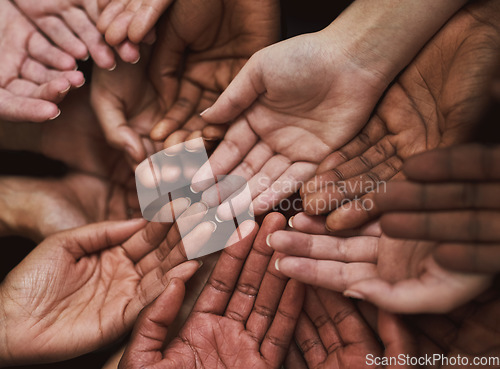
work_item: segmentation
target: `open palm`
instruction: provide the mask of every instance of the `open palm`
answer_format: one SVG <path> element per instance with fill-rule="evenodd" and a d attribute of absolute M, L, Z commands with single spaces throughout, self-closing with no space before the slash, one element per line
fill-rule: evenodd
<path fill-rule="evenodd" d="M 207 284 L 196 303 L 191 314 L 178 335 L 166 348 L 162 348 L 165 341 L 169 323 L 166 319 L 172 315 L 165 312 L 157 316 L 141 319 L 132 338 L 131 343 L 122 360 L 119 368 L 183 368 L 216 367 L 239 368 L 245 367 L 260 368 L 279 368 L 292 338 L 295 324 L 301 309 L 304 290 L 300 283 L 288 280 L 274 269 L 275 254 L 265 244 L 265 239 L 268 233 L 285 226 L 284 218 L 278 214 L 271 214 L 264 222 L 261 230 L 255 239 L 257 227 L 253 222 L 247 221 L 240 226 L 241 233 L 246 236 L 238 243 L 224 250 Z M 254 238 L 253 248 L 250 250 Z"/>
<path fill-rule="evenodd" d="M 141 309 L 156 298 L 163 290 L 171 278 L 176 277 L 185 281 L 200 267 L 196 261 L 187 262 L 174 269 L 162 269 L 160 264 L 150 272 L 145 274 L 136 266 L 142 258 L 155 251 L 161 242 L 165 226 L 152 223 L 146 225 L 143 219 L 125 222 L 110 222 L 96 224 L 60 233 L 48 238 L 33 251 L 6 277 L 1 286 L 3 313 L 9 318 L 6 322 L 6 334 L 7 340 L 3 346 L 12 362 L 61 360 L 88 352 L 108 344 L 122 335 L 130 328 Z"/>
<path fill-rule="evenodd" d="M 500 7 L 493 1 L 485 1 L 472 4 L 454 16 L 428 44 L 389 89 L 369 122 L 353 140 L 332 153 L 319 166 L 316 177 L 305 183 L 301 191 L 305 210 L 309 214 L 320 214 L 331 213 L 326 220 L 327 227 L 335 231 L 358 227 L 379 214 L 377 208 L 372 206 L 374 192 L 366 194 L 383 182 L 404 177 L 399 172 L 404 161 L 417 153 L 435 148 L 452 146 L 469 140 L 489 99 L 490 83 L 497 70 L 497 61 L 500 56 L 500 28 L 494 25 L 500 13 Z M 355 202 L 345 204 L 346 200 Z"/>
<path fill-rule="evenodd" d="M 198 183 L 217 175 L 229 173 L 242 176 L 248 180 L 252 191 L 254 211 L 258 214 L 266 212 L 284 198 L 297 191 L 301 183 L 314 175 L 318 165 L 327 155 L 347 142 L 365 125 L 374 106 L 385 87 L 381 77 L 359 67 L 330 36 L 322 32 L 299 36 L 268 47 L 254 54 L 231 84 L 212 107 L 202 116 L 209 123 L 226 123 L 234 121 L 221 144 L 210 159 L 210 163 L 204 166 L 193 179 L 193 189 L 198 190 L 206 189 Z"/>

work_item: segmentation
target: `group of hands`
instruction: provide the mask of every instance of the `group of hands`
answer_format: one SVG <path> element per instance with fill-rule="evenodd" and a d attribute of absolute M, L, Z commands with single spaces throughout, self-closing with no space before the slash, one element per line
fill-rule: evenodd
<path fill-rule="evenodd" d="M 53 0 L 34 5 L 32 0 L 14 0 L 0 3 L 3 31 L 2 57 L 0 118 L 5 131 L 22 141 L 19 146 L 65 162 L 71 171 L 61 179 L 1 178 L 0 185 L 6 210 L 0 222 L 1 234 L 23 234 L 41 243 L 0 284 L 1 365 L 62 360 L 89 352 L 117 340 L 136 323 L 130 342 L 120 364 L 123 368 L 244 367 L 324 368 L 365 363 L 367 353 L 375 356 L 420 355 L 427 353 L 473 356 L 496 353 L 499 299 L 494 276 L 500 271 L 500 235 L 497 227 L 500 205 L 500 148 L 467 144 L 489 97 L 500 54 L 500 7 L 492 0 L 472 3 L 452 17 L 393 82 L 352 61 L 353 55 L 325 30 L 274 44 L 279 35 L 279 8 L 275 1 Z M 164 147 L 202 136 L 209 150 L 216 147 L 208 166 L 202 167 L 192 180 L 195 188 L 209 175 L 237 174 L 249 181 L 255 215 L 265 214 L 299 189 L 305 210 L 287 221 L 277 212 L 267 216 L 261 226 L 249 221 L 239 226 L 245 237 L 223 252 L 182 328 L 164 345 L 184 298 L 185 284 L 201 266 L 199 262 L 187 260 L 177 225 L 124 219 L 140 216 L 132 171 L 143 159 Z M 65 96 L 85 83 L 74 59 L 93 58 L 92 84 Z M 165 205 L 189 216 L 200 206 L 180 199 Z M 192 224 L 189 236 L 204 243 L 211 232 L 205 224 Z M 398 317 L 394 313 L 433 314 Z M 31 122 L 45 122 L 35 128 Z"/>

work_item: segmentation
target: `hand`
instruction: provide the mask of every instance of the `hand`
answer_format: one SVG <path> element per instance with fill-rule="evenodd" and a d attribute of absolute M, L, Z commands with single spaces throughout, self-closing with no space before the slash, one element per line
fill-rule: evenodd
<path fill-rule="evenodd" d="M 240 242 L 224 250 L 207 284 L 179 335 L 166 348 L 162 348 L 172 314 L 167 311 L 155 314 L 155 324 L 150 318 L 147 325 L 136 328 L 136 334 L 121 361 L 120 368 L 137 368 L 147 366 L 158 368 L 194 368 L 199 366 L 237 368 L 245 367 L 262 368 L 279 368 L 289 346 L 302 305 L 304 289 L 297 281 L 289 281 L 274 269 L 274 261 L 277 256 L 272 257 L 272 250 L 265 245 L 265 239 L 268 233 L 284 227 L 284 218 L 276 213 L 267 217 L 258 236 L 256 224 L 249 221 L 242 224 L 239 229 L 244 236 Z M 147 329 L 148 335 L 141 334 Z"/>
<path fill-rule="evenodd" d="M 41 122 L 56 118 L 60 113 L 56 104 L 60 102 L 72 87 L 78 87 L 84 84 L 83 74 L 72 70 L 76 65 L 75 60 L 69 55 L 50 44 L 31 24 L 10 1 L 1 1 L 0 6 L 0 33 L 2 41 L 0 48 L 0 62 L 2 66 L 0 73 L 0 98 L 2 102 L 0 109 L 0 120 Z"/>
<path fill-rule="evenodd" d="M 0 231 L 1 235 L 21 235 L 29 238 L 36 242 L 40 242 L 48 236 L 61 231 L 107 220 L 124 220 L 133 216 L 141 216 L 135 187 L 113 183 L 108 180 L 85 174 L 73 172 L 59 179 L 42 179 L 15 177 L 0 178 L 1 201 L 3 210 Z"/>
<path fill-rule="evenodd" d="M 350 142 L 328 156 L 317 169 L 317 176 L 304 184 L 301 190 L 305 211 L 309 214 L 321 214 L 331 212 L 326 219 L 326 225 L 331 232 L 357 227 L 378 216 L 379 210 L 373 200 L 375 193 L 385 190 L 385 182 L 402 178 L 401 167 L 404 161 L 414 154 L 435 148 L 451 146 L 471 139 L 473 131 L 489 99 L 490 83 L 497 69 L 497 61 L 500 56 L 500 25 L 499 21 L 500 9 L 496 1 L 483 1 L 478 3 L 473 3 L 456 15 L 427 45 L 387 92 L 367 126 Z"/>
<path fill-rule="evenodd" d="M 132 325 L 141 309 L 155 299 L 165 288 L 173 277 L 186 281 L 200 267 L 196 261 L 185 262 L 172 269 L 164 269 L 160 263 L 150 272 L 144 273 L 137 266 L 141 259 L 152 253 L 157 253 L 157 249 L 171 224 L 146 223 L 143 219 L 125 222 L 109 222 L 96 224 L 60 233 L 47 239 L 35 248 L 18 266 L 11 271 L 0 286 L 3 339 L 0 356 L 3 364 L 17 364 L 21 362 L 44 362 L 67 359 L 89 352 L 110 343 L 124 334 Z"/>
<path fill-rule="evenodd" d="M 161 150 L 161 145 L 155 145 L 149 138 L 150 131 L 155 123 L 164 115 L 165 107 L 162 100 L 154 88 L 147 74 L 149 66 L 149 58 L 144 51 L 143 56 L 138 64 L 132 65 L 118 61 L 116 70 L 111 72 L 100 69 L 94 68 L 91 95 L 91 102 L 100 123 L 105 136 L 110 145 L 115 148 L 126 152 L 129 163 L 135 168 L 140 163 L 149 155 Z"/>
<path fill-rule="evenodd" d="M 500 270 L 500 236 L 497 225 L 500 218 L 500 148 L 475 145 L 432 151 L 410 158 L 405 165 L 403 171 L 410 181 L 395 183 L 388 187 L 388 193 L 377 195 L 376 200 L 378 207 L 384 214 L 381 221 L 382 228 L 390 237 L 402 237 L 440 242 L 439 246 L 434 251 L 434 256 L 439 264 L 446 268 L 464 272 L 497 274 Z"/>
<path fill-rule="evenodd" d="M 439 243 L 390 238 L 384 234 L 374 235 L 361 235 L 356 237 L 344 238 L 322 235 L 310 235 L 297 232 L 279 231 L 272 234 L 267 241 L 274 250 L 290 255 L 279 259 L 276 265 L 283 274 L 308 284 L 341 292 L 350 297 L 366 300 L 388 311 L 403 313 L 446 312 L 465 303 L 487 289 L 491 282 L 491 277 L 481 274 L 468 274 L 451 271 L 440 266 L 435 260 L 433 252 Z"/>
<path fill-rule="evenodd" d="M 396 358 L 400 355 L 408 355 L 414 358 L 417 350 L 414 339 L 408 330 L 397 317 L 381 310 L 378 311 L 377 327 L 383 346 L 378 341 L 370 327 L 358 311 L 355 305 L 345 297 L 337 293 L 322 289 L 315 289 L 308 286 L 304 306 L 304 311 L 299 318 L 295 334 L 296 340 L 309 369 L 336 368 L 353 367 L 358 368 L 376 364 L 375 360 L 383 358 Z M 386 365 L 379 363 L 378 367 L 389 368 L 409 368 L 414 366 L 408 365 L 401 366 L 395 365 Z"/>
<path fill-rule="evenodd" d="M 163 146 L 168 147 L 200 136 L 206 124 L 199 114 L 214 103 L 217 98 L 228 86 L 251 56 L 259 50 L 277 41 L 279 37 L 279 2 L 272 0 L 253 1 L 249 0 L 183 0 L 174 3 L 159 28 L 159 34 L 152 61 L 151 76 L 156 88 L 160 93 L 169 109 L 164 117 L 154 128 L 151 133 L 152 138 L 159 141 L 166 140 Z M 205 137 L 208 148 L 213 147 L 213 142 L 222 138 L 226 130 L 226 126 L 206 128 Z"/>
<path fill-rule="evenodd" d="M 106 69 L 113 69 L 115 65 L 115 59 L 113 51 L 105 42 L 95 24 L 99 18 L 100 10 L 98 6 L 98 0 L 48 0 L 41 2 L 34 0 L 13 0 L 22 12 L 29 18 L 50 38 L 53 43 L 77 59 L 86 59 L 90 55 L 98 67 Z M 117 45 L 117 50 L 123 60 L 131 62 L 138 60 L 139 56 L 138 46 L 129 43 Z"/>
<path fill-rule="evenodd" d="M 241 176 L 248 180 L 254 198 L 253 203 L 255 215 L 262 214 L 299 189 L 300 183 L 312 177 L 318 165 L 328 154 L 354 137 L 366 122 L 375 104 L 385 87 L 379 76 L 357 66 L 337 38 L 332 37 L 327 31 L 296 37 L 268 47 L 254 54 L 231 84 L 211 108 L 202 116 L 209 123 L 225 123 L 235 119 L 224 139 L 210 159 L 210 163 L 200 169 L 193 179 L 193 189 L 204 190 L 199 183 L 212 176 L 229 173 Z"/>

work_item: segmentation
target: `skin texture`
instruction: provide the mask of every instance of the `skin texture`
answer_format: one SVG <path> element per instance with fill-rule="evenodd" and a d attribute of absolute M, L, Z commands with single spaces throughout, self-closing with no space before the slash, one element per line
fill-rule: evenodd
<path fill-rule="evenodd" d="M 297 232 L 281 231 L 273 234 L 268 238 L 268 243 L 274 250 L 290 255 L 278 260 L 277 266 L 282 273 L 305 283 L 341 292 L 350 297 L 366 300 L 388 311 L 402 313 L 447 312 L 465 303 L 487 289 L 491 282 L 491 277 L 483 274 L 470 274 L 451 271 L 442 267 L 436 262 L 433 252 L 438 245 L 437 242 L 416 241 L 409 239 L 398 239 L 390 238 L 384 234 L 374 235 L 359 235 L 355 237 L 344 238 L 324 235 L 311 235 Z M 332 279 L 332 275 L 339 276 Z"/>
<path fill-rule="evenodd" d="M 446 147 L 467 141 L 489 101 L 491 83 L 500 59 L 500 6 L 495 1 L 481 1 L 472 4 L 454 16 L 438 34 L 434 37 L 385 94 L 374 115 L 356 138 L 327 157 L 317 169 L 317 176 L 304 184 L 301 190 L 305 211 L 310 215 L 327 214 L 326 227 L 333 232 L 358 227 L 377 216 L 380 212 L 373 200 L 375 193 L 368 193 L 384 182 L 405 178 L 400 172 L 403 162 L 417 153 L 440 147 Z M 386 191 L 383 183 L 378 192 Z"/>
<path fill-rule="evenodd" d="M 340 294 L 323 289 L 314 289 L 308 286 L 304 306 L 304 310 L 299 319 L 295 334 L 298 348 L 292 348 L 285 363 L 285 369 L 357 368 L 367 366 L 367 355 L 377 358 L 384 357 L 396 357 L 400 354 L 415 356 L 417 351 L 414 338 L 400 318 L 381 310 L 373 309 L 372 313 L 375 317 L 375 329 L 379 336 L 382 344 L 376 338 L 370 326 L 353 302 Z M 387 366 L 387 368 L 409 368 L 412 366 Z"/>
<path fill-rule="evenodd" d="M 392 184 L 388 193 L 377 195 L 376 200 L 384 215 L 381 220 L 382 230 L 392 237 L 400 237 L 404 233 L 407 237 L 439 242 L 439 246 L 434 252 L 435 259 L 444 267 L 463 272 L 488 273 L 497 273 L 500 269 L 499 257 L 500 249 L 498 244 L 500 240 L 497 228 L 499 214 L 500 184 L 499 148 L 476 145 L 471 145 L 433 151 L 416 156 L 408 160 L 403 170 L 409 181 Z"/>
<path fill-rule="evenodd" d="M 49 43 L 19 11 L 10 1 L 3 1 L 0 5 L 0 33 L 1 37 L 0 48 L 0 62 L 2 66 L 0 73 L 0 120 L 41 122 L 54 118 L 60 113 L 57 105 L 66 95 L 72 87 L 79 87 L 85 82 L 82 73 L 71 70 L 76 66 L 74 58 Z"/>
<path fill-rule="evenodd" d="M 241 227 L 242 232 L 248 236 L 236 244 L 224 250 L 207 284 L 199 298 L 191 314 L 180 333 L 166 348 L 162 347 L 166 337 L 171 317 L 166 310 L 148 319 L 144 316 L 139 322 L 147 322 L 147 325 L 137 326 L 131 342 L 120 364 L 120 368 L 177 368 L 222 367 L 237 368 L 245 367 L 264 368 L 279 368 L 286 354 L 302 305 L 304 287 L 296 281 L 289 281 L 273 268 L 275 257 L 271 250 L 265 246 L 265 238 L 270 231 L 284 227 L 285 221 L 281 215 L 275 213 L 267 216 L 258 235 L 256 224 L 251 222 L 243 223 Z"/>
<path fill-rule="evenodd" d="M 99 67 L 105 69 L 114 69 L 115 59 L 113 51 L 110 46 L 106 44 L 103 37 L 95 26 L 99 17 L 100 11 L 97 0 L 49 0 L 41 2 L 34 0 L 14 0 L 14 2 L 25 15 L 56 45 L 75 58 L 84 60 L 90 56 Z M 139 47 L 129 42 L 116 45 L 116 50 L 124 61 L 135 62 L 139 57 Z"/>
<path fill-rule="evenodd" d="M 165 288 L 173 277 L 185 281 L 190 278 L 200 265 L 195 261 L 183 263 L 173 269 L 165 268 L 159 263 L 147 274 L 139 266 L 141 260 L 156 252 L 170 224 L 146 223 L 143 219 L 124 222 L 104 222 L 63 232 L 48 238 L 34 249 L 19 265 L 10 272 L 0 286 L 2 334 L 1 357 L 4 364 L 19 364 L 25 362 L 47 362 L 67 359 L 86 353 L 113 342 L 131 328 L 141 309 L 155 299 Z"/>

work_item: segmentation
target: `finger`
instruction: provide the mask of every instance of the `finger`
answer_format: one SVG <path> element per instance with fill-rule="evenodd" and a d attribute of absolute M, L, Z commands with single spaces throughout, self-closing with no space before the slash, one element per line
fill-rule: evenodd
<path fill-rule="evenodd" d="M 379 310 L 378 315 L 378 332 L 383 344 L 385 348 L 384 357 L 398 357 L 402 354 L 412 357 L 416 357 L 418 353 L 415 337 L 403 323 L 402 319 L 393 314 L 388 313 L 382 310 Z M 409 368 L 412 366 L 406 365 L 402 366 L 393 366 L 396 367 Z"/>
<path fill-rule="evenodd" d="M 475 244 L 454 244 L 446 243 L 438 246 L 435 250 L 433 254 L 437 262 L 445 268 L 457 271 L 469 273 L 498 273 L 500 270 L 500 245 L 496 244 L 489 244 L 485 245 Z"/>
<path fill-rule="evenodd" d="M 240 119 L 229 129 L 224 140 L 220 144 L 210 158 L 208 162 L 203 165 L 197 173 L 193 176 L 192 185 L 193 190 L 198 191 L 202 191 L 214 184 L 214 176 L 223 175 L 228 174 L 235 166 L 241 162 L 257 141 L 257 137 L 248 124 L 244 119 Z M 246 137 L 245 141 L 238 139 L 238 137 Z"/>
<path fill-rule="evenodd" d="M 381 212 L 379 210 L 374 200 L 375 192 L 371 192 L 361 197 L 344 204 L 330 213 L 326 218 L 326 228 L 333 232 L 348 230 L 350 230 L 361 227 L 379 216 Z"/>
<path fill-rule="evenodd" d="M 236 118 L 244 112 L 257 99 L 259 95 L 265 93 L 265 86 L 263 81 L 262 70 L 260 67 L 259 52 L 256 52 L 249 60 L 217 100 L 213 106 L 202 113 L 203 119 L 210 123 L 226 123 Z"/>
<path fill-rule="evenodd" d="M 229 127 L 228 125 L 207 125 L 202 131 L 202 137 L 207 141 L 218 141 L 223 139 Z"/>
<path fill-rule="evenodd" d="M 469 275 L 446 272 L 448 275 L 427 275 L 418 279 L 408 279 L 392 284 L 377 278 L 361 281 L 348 286 L 348 290 L 344 292 L 345 296 L 366 300 L 389 312 L 410 314 L 421 313 L 446 313 L 470 300 L 485 290 L 490 285 L 490 278 L 482 275 Z"/>
<path fill-rule="evenodd" d="M 327 361 L 328 354 L 319 335 L 316 328 L 307 315 L 303 311 L 299 317 L 296 328 L 295 337 L 309 368 L 316 368 Z M 307 303 L 307 296 L 304 302 Z"/>
<path fill-rule="evenodd" d="M 341 342 L 344 347 L 352 345 L 355 345 L 367 353 L 380 353 L 380 347 L 368 324 L 359 313 L 356 307 L 350 300 L 338 293 L 323 289 L 317 289 L 316 292 L 319 300 L 328 314 Z M 338 347 L 335 336 L 331 341 L 328 338 L 329 331 L 321 328 L 322 323 L 326 329 L 328 326 L 323 322 L 327 321 L 325 316 L 316 317 L 313 313 L 316 310 L 311 306 L 311 314 L 306 310 L 318 329 L 321 337 L 329 353 L 333 352 Z"/>
<path fill-rule="evenodd" d="M 62 71 L 72 71 L 77 65 L 74 58 L 53 45 L 44 37 L 39 32 L 34 32 L 29 40 L 27 49 L 30 56 L 44 65 Z"/>
<path fill-rule="evenodd" d="M 132 43 L 127 40 L 114 47 L 115 50 L 123 61 L 128 63 L 135 64 L 140 61 L 140 46 Z"/>
<path fill-rule="evenodd" d="M 410 182 L 397 182 L 388 184 L 386 192 L 382 192 L 375 197 L 375 200 L 382 211 L 405 210 L 439 210 L 472 209 L 476 208 L 487 209 L 496 209 L 500 208 L 500 184 L 494 183 L 473 183 L 469 182 L 465 183 L 429 184 L 421 184 Z"/>
<path fill-rule="evenodd" d="M 270 261 L 273 251 L 266 244 L 266 239 L 269 234 L 285 227 L 286 222 L 284 217 L 278 213 L 271 213 L 265 218 L 261 228 L 255 239 L 254 244 L 246 261 L 235 289 L 224 315 L 234 320 L 245 324 L 254 306 L 255 300 Z"/>
<path fill-rule="evenodd" d="M 266 242 L 275 250 L 293 256 L 299 256 L 321 260 L 332 260 L 346 262 L 361 262 L 376 263 L 378 250 L 377 246 L 380 239 L 373 237 L 363 237 L 341 238 L 331 236 L 315 235 L 289 231 L 279 231 L 270 234 Z"/>
<path fill-rule="evenodd" d="M 72 29 L 86 45 L 91 56 L 97 66 L 103 69 L 112 69 L 115 65 L 115 59 L 113 51 L 105 42 L 101 34 L 96 28 L 93 22 L 88 17 L 87 13 L 81 9 L 77 8 L 73 8 L 69 10 L 66 21 L 70 25 Z"/>
<path fill-rule="evenodd" d="M 107 43 L 112 46 L 116 46 L 127 39 L 127 32 L 130 24 L 135 14 L 132 10 L 127 9 L 116 16 L 113 20 L 109 26 L 106 31 L 105 38 Z"/>
<path fill-rule="evenodd" d="M 288 348 L 293 337 L 296 324 L 302 309 L 302 303 L 304 299 L 305 287 L 299 282 L 291 280 L 287 283 L 272 323 L 263 340 L 260 349 L 261 354 L 272 367 L 279 367 L 285 358 Z"/>
<path fill-rule="evenodd" d="M 15 96 L 5 91 L 0 90 L 0 96 L 3 96 L 2 101 L 0 104 L 0 117 L 8 121 L 25 121 L 38 123 L 57 118 L 60 114 L 60 111 L 56 104 L 43 100 L 20 96 Z"/>
<path fill-rule="evenodd" d="M 128 126 L 125 114 L 125 109 L 120 102 L 114 96 L 110 96 L 107 92 L 94 88 L 91 93 L 91 99 L 92 105 L 100 122 L 106 138 L 110 145 L 113 147 L 126 152 L 133 159 L 135 163 L 139 163 L 146 159 L 146 152 L 139 135 Z M 109 72 L 100 71 L 104 74 Z"/>
<path fill-rule="evenodd" d="M 102 10 L 102 12 L 97 23 L 97 28 L 101 34 L 105 34 L 109 26 L 114 19 L 120 14 L 125 11 L 126 7 L 131 0 L 114 0 L 110 2 L 108 1 L 109 4 L 104 4 L 103 2 L 104 0 L 100 0 L 99 6 Z"/>
<path fill-rule="evenodd" d="M 78 71 L 66 71 L 64 72 L 52 70 L 47 68 L 36 60 L 29 58 L 27 58 L 23 64 L 21 71 L 21 77 L 36 84 L 42 84 L 50 82 L 59 78 L 63 78 L 70 82 L 71 87 L 80 87 L 84 84 L 85 80 L 82 73 Z"/>
<path fill-rule="evenodd" d="M 98 223 L 72 230 L 62 232 L 56 237 L 61 237 L 66 240 L 64 247 L 77 260 L 87 255 L 99 252 L 107 248 L 114 247 L 120 245 L 145 226 L 146 222 L 142 219 L 134 219 L 134 220 L 115 222 L 106 222 Z"/>
<path fill-rule="evenodd" d="M 51 40 L 74 58 L 83 60 L 88 57 L 88 50 L 84 43 L 79 39 L 73 33 L 64 22 L 63 20 L 53 16 L 49 16 L 38 21 L 37 24 L 40 28 L 48 37 Z"/>
<path fill-rule="evenodd" d="M 354 199 L 373 191 L 380 191 L 379 187 L 385 187 L 387 182 L 397 174 L 402 166 L 402 161 L 398 156 L 392 156 L 384 162 L 374 167 L 360 175 L 342 181 L 334 182 L 329 182 L 330 185 L 312 194 L 303 196 L 305 211 L 311 214 L 319 214 L 336 209 L 342 205 L 345 201 Z"/>
<path fill-rule="evenodd" d="M 238 276 L 250 250 L 254 239 L 257 233 L 258 227 L 254 222 L 248 221 L 240 224 L 239 231 L 242 235 L 241 239 L 238 235 L 238 232 L 233 233 L 227 243 L 233 245 L 224 249 L 207 283 L 195 305 L 192 311 L 222 315 L 226 308 L 234 289 Z"/>
<path fill-rule="evenodd" d="M 175 319 L 184 299 L 185 289 L 184 283 L 180 279 L 173 278 L 165 289 L 152 304 L 142 311 L 136 323 L 127 348 L 124 354 L 123 361 L 127 362 L 134 361 L 134 357 L 148 353 L 156 353 L 161 351 L 166 340 L 169 327 L 171 326 Z M 155 363 L 146 363 L 150 365 Z"/>
<path fill-rule="evenodd" d="M 152 222 L 146 225 L 140 232 L 136 233 L 133 237 L 123 244 L 123 248 L 132 261 L 137 262 L 150 252 L 158 247 L 159 244 L 165 239 L 173 224 L 173 222 L 160 223 Z M 189 207 L 190 201 L 186 198 L 179 198 L 163 206 L 162 211 L 169 212 L 170 214 L 180 215 Z"/>
<path fill-rule="evenodd" d="M 38 85 L 32 82 L 26 80 L 20 79 L 13 80 L 7 87 L 10 92 L 15 95 L 29 97 L 36 99 L 39 99 L 56 103 L 60 102 L 68 93 L 71 87 L 70 82 L 64 78 L 59 78 L 40 85 Z"/>
<path fill-rule="evenodd" d="M 374 278 L 377 274 L 376 265 L 369 263 L 348 263 L 326 260 L 318 260 L 288 256 L 279 259 L 276 264 L 277 269 L 289 277 L 300 281 L 304 283 L 341 292 L 345 290 L 347 286 L 357 281 L 368 278 Z"/>
<path fill-rule="evenodd" d="M 316 172 L 319 174 L 332 170 L 360 155 L 361 155 L 384 138 L 387 134 L 384 122 L 376 115 L 374 115 L 360 133 L 347 144 L 331 154 L 321 162 Z M 339 178 L 342 179 L 342 177 L 347 178 L 347 177 L 340 175 Z M 339 174 L 343 173 L 341 170 Z"/>
<path fill-rule="evenodd" d="M 292 341 L 288 350 L 283 367 L 285 369 L 308 369 L 306 362 L 296 343 Z M 300 316 L 299 319 L 300 321 Z"/>
<path fill-rule="evenodd" d="M 417 155 L 408 159 L 404 166 L 403 171 L 408 178 L 419 181 L 426 181 L 479 180 L 496 180 L 500 179 L 500 150 L 496 148 L 491 148 L 477 144 L 436 150 Z"/>
<path fill-rule="evenodd" d="M 151 31 L 158 21 L 160 17 L 171 4 L 174 0 L 144 0 L 140 8 L 139 8 L 128 29 L 128 37 L 132 42 L 137 43 L 142 42 L 146 35 Z"/>
<path fill-rule="evenodd" d="M 182 83 L 180 88 L 179 95 L 175 102 L 169 110 L 164 118 L 153 127 L 151 134 L 151 139 L 159 141 L 163 140 L 178 129 L 183 126 L 194 113 L 201 97 L 201 89 L 197 86 L 189 82 L 187 83 Z"/>
<path fill-rule="evenodd" d="M 467 242 L 495 242 L 500 240 L 500 230 L 497 225 L 500 223 L 500 214 L 492 211 L 439 211 L 441 212 L 421 213 L 390 213 L 382 216 L 381 221 L 381 225 L 383 230 L 388 236 L 396 238 L 425 240 Z"/>
<path fill-rule="evenodd" d="M 201 266 L 200 262 L 194 261 L 188 261 L 181 264 L 164 274 L 159 270 L 154 270 L 142 278 L 137 289 L 136 293 L 126 307 L 123 316 L 125 325 L 131 326 L 137 318 L 137 316 L 142 309 L 156 299 L 165 289 L 168 286 L 172 279 L 177 278 L 186 283 Z"/>

